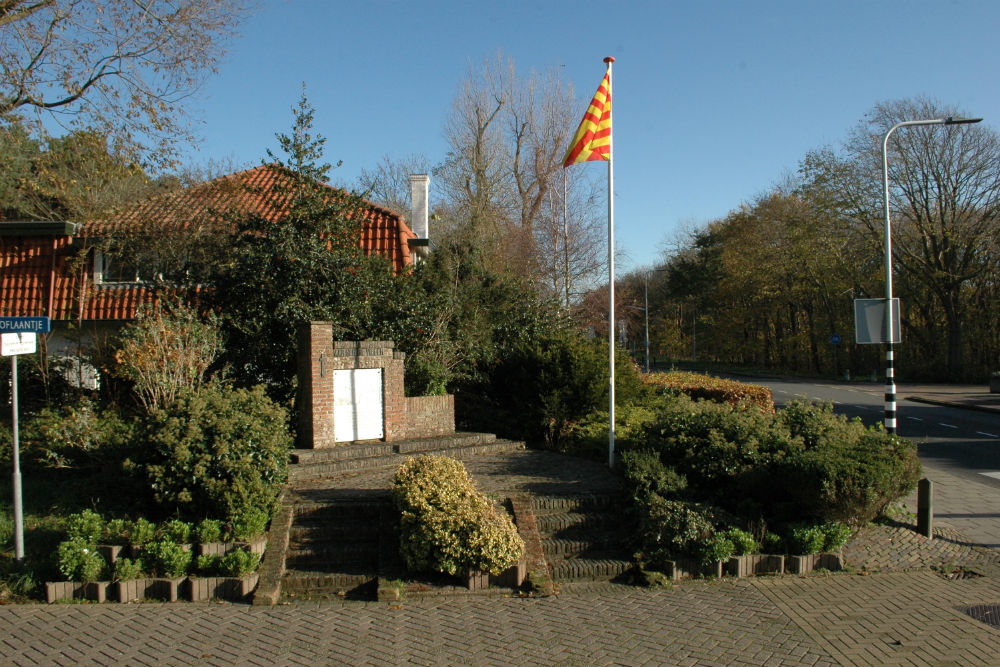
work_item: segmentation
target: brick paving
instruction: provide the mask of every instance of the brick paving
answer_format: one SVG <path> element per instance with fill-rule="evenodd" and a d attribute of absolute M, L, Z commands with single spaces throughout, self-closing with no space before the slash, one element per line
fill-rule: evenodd
<path fill-rule="evenodd" d="M 327 664 L 474 665 L 564 665 L 568 664 L 673 665 L 1000 665 L 1000 630 L 962 611 L 1000 605 L 1000 551 L 983 547 L 989 540 L 965 538 L 951 522 L 960 517 L 976 522 L 984 489 L 953 483 L 947 494 L 935 495 L 939 517 L 934 541 L 918 536 L 907 522 L 868 528 L 844 549 L 851 571 L 844 573 L 684 582 L 665 589 L 642 589 L 603 583 L 564 584 L 559 595 L 533 598 L 448 597 L 382 602 L 335 601 L 262 607 L 228 603 L 11 605 L 0 607 L 0 665 L 323 665 Z M 592 488 L 614 490 L 602 466 L 543 452 L 521 452 L 485 457 L 466 463 L 479 485 L 489 493 L 569 494 Z M 392 471 L 375 471 L 350 477 L 348 487 L 373 490 L 385 488 Z M 337 493 L 318 483 L 304 494 Z"/>

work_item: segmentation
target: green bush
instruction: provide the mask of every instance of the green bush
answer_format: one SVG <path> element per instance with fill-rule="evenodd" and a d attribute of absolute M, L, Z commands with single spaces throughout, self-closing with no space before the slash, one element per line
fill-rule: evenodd
<path fill-rule="evenodd" d="M 86 544 L 92 547 L 96 545 L 100 540 L 104 532 L 104 520 L 99 514 L 91 510 L 84 510 L 67 517 L 66 526 L 66 534 L 69 539 L 80 539 Z"/>
<path fill-rule="evenodd" d="M 98 581 L 106 567 L 106 562 L 91 543 L 87 542 L 84 537 L 74 536 L 60 543 L 57 548 L 58 568 L 61 574 L 68 580 L 72 581 L 89 582 Z"/>
<path fill-rule="evenodd" d="M 195 529 L 195 533 L 198 543 L 203 544 L 221 541 L 223 530 L 223 522 L 212 519 L 204 519 L 197 524 Z"/>
<path fill-rule="evenodd" d="M 255 571 L 260 561 L 260 556 L 242 548 L 238 548 L 227 553 L 220 558 L 218 564 L 218 569 L 223 576 L 236 577 L 242 577 L 250 574 Z"/>
<path fill-rule="evenodd" d="M 848 420 L 845 416 L 834 413 L 832 404 L 796 399 L 787 404 L 777 415 L 779 422 L 787 428 L 792 437 L 801 438 L 805 447 L 811 449 L 822 447 L 850 445 L 858 441 L 865 433 L 867 429 L 859 419 Z"/>
<path fill-rule="evenodd" d="M 151 450 L 151 458 L 146 467 L 155 499 L 165 510 L 191 518 L 209 516 L 223 517 L 244 533 L 252 529 L 259 533 L 276 507 L 277 499 L 286 477 L 286 464 L 291 443 L 287 411 L 271 401 L 260 386 L 250 390 L 207 385 L 197 393 L 184 393 L 166 408 L 153 412 L 146 420 L 143 428 Z"/>
<path fill-rule="evenodd" d="M 219 571 L 221 557 L 217 554 L 203 554 L 197 557 L 195 566 L 197 573 L 203 576 L 215 576 Z"/>
<path fill-rule="evenodd" d="M 462 462 L 439 456 L 422 456 L 408 459 L 395 474 L 391 492 L 395 507 L 400 511 L 400 547 L 403 558 L 410 570 L 446 572 L 453 575 L 468 569 L 499 573 L 517 563 L 523 554 L 524 545 L 509 516 L 476 490 Z"/>
<path fill-rule="evenodd" d="M 776 475 L 790 504 L 805 516 L 817 517 L 822 521 L 838 521 L 858 526 L 875 518 L 892 502 L 912 491 L 920 477 L 920 467 L 915 444 L 880 430 L 864 432 L 856 442 L 840 445 L 832 443 L 789 456 L 779 467 Z"/>
<path fill-rule="evenodd" d="M 702 564 L 709 565 L 719 561 L 727 561 L 735 552 L 736 548 L 733 542 L 724 531 L 714 535 L 702 544 L 699 550 Z"/>
<path fill-rule="evenodd" d="M 103 544 L 118 545 L 126 545 L 130 543 L 130 521 L 121 518 L 109 519 L 105 524 L 101 540 Z"/>
<path fill-rule="evenodd" d="M 234 539 L 248 541 L 257 537 L 263 533 L 270 518 L 270 514 L 262 508 L 252 506 L 247 502 L 231 519 L 230 530 Z"/>
<path fill-rule="evenodd" d="M 118 460 L 134 438 L 134 425 L 121 417 L 116 411 L 109 409 L 100 409 L 92 402 L 83 398 L 79 402 L 56 409 L 46 408 L 26 420 L 21 427 L 20 442 L 22 456 L 48 467 L 57 468 L 73 468 L 98 465 Z"/>
<path fill-rule="evenodd" d="M 143 558 L 149 565 L 157 576 L 171 578 L 184 577 L 188 572 L 192 559 L 192 553 L 170 539 L 159 539 L 147 544 L 143 552 Z"/>
<path fill-rule="evenodd" d="M 138 546 L 144 546 L 154 539 L 156 531 L 156 525 L 144 518 L 140 517 L 131 523 L 128 535 L 129 543 Z"/>
<path fill-rule="evenodd" d="M 632 489 L 632 493 L 637 502 L 643 503 L 653 494 L 666 498 L 676 498 L 681 495 L 688 485 L 684 476 L 677 473 L 675 469 L 664 465 L 658 452 L 647 449 L 638 450 L 627 450 L 622 453 L 622 464 L 626 481 Z"/>
<path fill-rule="evenodd" d="M 113 579 L 116 581 L 124 581 L 134 579 L 142 578 L 144 570 L 144 565 L 141 559 L 118 558 L 115 562 Z"/>
<path fill-rule="evenodd" d="M 159 533 L 165 538 L 179 544 L 186 544 L 191 542 L 192 524 L 181 520 L 175 519 L 167 522 L 160 526 Z"/>
<path fill-rule="evenodd" d="M 824 525 L 824 541 L 823 550 L 826 552 L 835 552 L 841 550 L 851 536 L 851 528 L 846 524 L 839 522 L 834 522 Z"/>
<path fill-rule="evenodd" d="M 668 500 L 653 494 L 648 500 L 645 513 L 640 517 L 640 534 L 644 558 L 654 569 L 663 569 L 666 561 L 682 557 L 701 557 L 702 545 L 711 538 L 714 532 L 714 513 L 711 508 L 699 504 L 676 500 Z"/>
<path fill-rule="evenodd" d="M 761 553 L 761 545 L 755 539 L 751 533 L 737 528 L 731 528 L 720 533 L 733 544 L 734 548 L 733 555 L 743 555 Z"/>
<path fill-rule="evenodd" d="M 789 551 L 795 554 L 801 554 L 805 555 L 817 553 L 823 551 L 826 540 L 826 533 L 822 525 L 802 524 L 797 524 L 789 527 L 787 542 Z"/>

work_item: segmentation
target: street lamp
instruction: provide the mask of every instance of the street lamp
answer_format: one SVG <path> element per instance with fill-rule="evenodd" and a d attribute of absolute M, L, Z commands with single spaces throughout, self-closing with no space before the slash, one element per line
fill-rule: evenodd
<path fill-rule="evenodd" d="M 895 433 L 896 421 L 896 389 L 894 379 L 894 363 L 893 354 L 894 326 L 892 308 L 893 295 L 892 280 L 892 260 L 889 191 L 887 145 L 890 136 L 897 128 L 921 125 L 949 125 L 979 123 L 983 118 L 965 118 L 949 117 L 947 118 L 929 119 L 899 122 L 890 128 L 884 137 L 882 147 L 885 232 L 886 293 L 885 317 L 886 347 L 886 373 L 884 425 L 888 433 Z"/>

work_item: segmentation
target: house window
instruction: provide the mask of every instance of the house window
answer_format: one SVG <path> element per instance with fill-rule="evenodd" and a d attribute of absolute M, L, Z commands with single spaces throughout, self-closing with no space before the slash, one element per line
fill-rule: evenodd
<path fill-rule="evenodd" d="M 94 284 L 133 284 L 153 281 L 157 274 L 155 266 L 151 263 L 143 263 L 134 257 L 122 257 L 95 250 L 94 261 Z"/>

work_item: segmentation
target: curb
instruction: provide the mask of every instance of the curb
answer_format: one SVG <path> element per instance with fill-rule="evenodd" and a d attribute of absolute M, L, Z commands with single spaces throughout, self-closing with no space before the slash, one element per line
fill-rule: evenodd
<path fill-rule="evenodd" d="M 908 396 L 904 400 L 920 403 L 949 407 L 993 414 L 1000 414 L 1000 408 L 996 408 L 985 406 L 933 399 L 919 396 Z"/>

